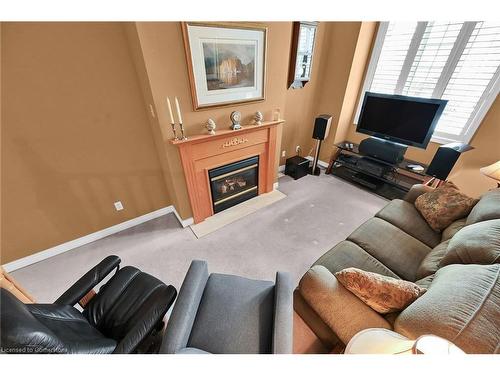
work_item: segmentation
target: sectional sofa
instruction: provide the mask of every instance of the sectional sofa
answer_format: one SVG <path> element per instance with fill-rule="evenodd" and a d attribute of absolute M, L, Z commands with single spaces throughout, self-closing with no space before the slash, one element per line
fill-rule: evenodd
<path fill-rule="evenodd" d="M 430 333 L 443 337 L 454 343 L 467 353 L 498 353 L 500 349 L 500 189 L 494 189 L 483 195 L 467 217 L 456 221 L 440 233 L 433 231 L 414 206 L 415 199 L 431 188 L 421 185 L 415 185 L 403 200 L 395 199 L 389 203 L 373 217 L 356 229 L 346 240 L 341 242 L 319 258 L 302 278 L 294 294 L 294 309 L 315 333 L 327 349 L 344 345 L 357 333 L 363 329 L 379 327 L 393 330 L 410 338 L 415 338 Z M 373 310 L 346 289 L 336 280 L 334 273 L 348 267 L 355 267 L 363 270 L 410 281 L 428 289 L 426 293 L 400 312 L 381 315 Z"/>

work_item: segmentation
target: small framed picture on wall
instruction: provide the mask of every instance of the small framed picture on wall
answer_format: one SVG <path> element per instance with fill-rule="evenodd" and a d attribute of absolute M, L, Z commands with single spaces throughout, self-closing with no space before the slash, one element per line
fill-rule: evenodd
<path fill-rule="evenodd" d="M 195 110 L 212 107 L 264 100 L 265 96 L 266 41 L 267 30 L 265 26 L 229 23 L 228 24 L 212 23 L 183 22 L 182 26 L 193 104 Z"/>

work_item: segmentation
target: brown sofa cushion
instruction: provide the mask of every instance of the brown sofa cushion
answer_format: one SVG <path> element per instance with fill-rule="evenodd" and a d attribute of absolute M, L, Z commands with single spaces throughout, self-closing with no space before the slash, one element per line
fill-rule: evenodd
<path fill-rule="evenodd" d="M 426 290 L 411 282 L 380 275 L 375 273 L 363 271 L 356 268 L 348 268 L 334 274 L 335 276 L 342 285 L 351 292 L 376 311 L 383 314 L 400 311 L 421 296 Z"/>
<path fill-rule="evenodd" d="M 459 191 L 454 185 L 448 183 L 432 191 L 421 195 L 415 201 L 415 206 L 422 215 L 432 229 L 439 232 L 449 226 L 451 223 L 468 215 L 478 201 L 467 196 Z"/>
<path fill-rule="evenodd" d="M 421 279 L 430 275 L 434 274 L 440 267 L 440 263 L 441 261 L 448 251 L 448 247 L 450 240 L 443 242 L 435 247 L 424 259 L 420 265 L 417 271 L 416 276 L 417 279 Z"/>
<path fill-rule="evenodd" d="M 427 289 L 429 288 L 435 276 L 436 275 L 433 274 L 429 275 L 414 282 L 416 284 L 421 287 Z"/>
<path fill-rule="evenodd" d="M 395 226 L 380 218 L 374 217 L 365 222 L 348 237 L 348 240 L 354 242 L 400 277 L 406 280 L 412 281 L 416 280 L 416 273 L 419 266 L 423 259 L 432 249 Z"/>
<path fill-rule="evenodd" d="M 442 231 L 442 232 L 441 243 L 450 239 L 460 230 L 466 226 L 466 218 L 461 218 L 463 219 L 457 220 L 452 223 Z"/>
<path fill-rule="evenodd" d="M 332 273 L 324 267 L 317 265 L 308 270 L 299 282 L 299 289 L 300 293 L 306 302 L 338 337 L 346 345 L 354 335 L 360 331 L 369 328 L 382 328 L 391 329 L 391 325 L 379 314 L 369 307 L 357 297 L 342 286 Z"/>
<path fill-rule="evenodd" d="M 448 339 L 467 353 L 494 353 L 500 351 L 500 326 L 499 322 L 500 290 L 500 265 L 450 265 L 439 270 L 426 293 L 400 313 L 395 322 L 395 331 L 407 337 L 414 339 L 425 334 L 432 334 Z"/>
<path fill-rule="evenodd" d="M 431 248 L 441 242 L 441 235 L 433 230 L 419 213 L 414 204 L 398 199 L 394 199 L 379 211 L 375 216 L 380 218 L 392 224 Z"/>
<path fill-rule="evenodd" d="M 446 254 L 441 261 L 439 265 L 440 268 L 450 264 L 489 264 L 500 263 L 500 219 L 495 220 L 490 220 L 470 225 L 461 230 L 450 240 Z"/>
<path fill-rule="evenodd" d="M 360 247 L 354 243 L 349 241 L 342 241 L 326 253 L 315 262 L 314 265 L 321 265 L 325 267 L 333 274 L 346 268 L 353 267 L 367 271 L 396 278 L 400 278 L 379 261 L 365 251 Z"/>
<path fill-rule="evenodd" d="M 500 188 L 490 190 L 490 191 L 482 195 L 479 201 L 476 205 L 472 210 L 467 218 L 466 224 L 468 225 L 483 221 L 496 219 L 500 219 Z"/>
<path fill-rule="evenodd" d="M 403 199 L 407 202 L 414 204 L 416 199 L 421 195 L 427 192 L 432 191 L 436 188 L 429 186 L 421 184 L 414 184 L 410 189 L 404 197 Z"/>

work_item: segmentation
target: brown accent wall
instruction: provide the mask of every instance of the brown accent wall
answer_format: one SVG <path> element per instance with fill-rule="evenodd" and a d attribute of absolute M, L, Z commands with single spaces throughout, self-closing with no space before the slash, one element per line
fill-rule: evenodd
<path fill-rule="evenodd" d="M 2 225 L 1 264 L 5 263 L 88 234 L 166 206 L 171 203 L 165 185 L 134 66 L 132 62 L 123 25 L 119 23 L 3 23 L 1 37 L 2 111 Z M 117 200 L 124 202 L 125 210 L 117 212 L 112 204 Z"/>
<path fill-rule="evenodd" d="M 283 131 L 282 150 L 286 150 L 287 157 L 295 154 L 296 145 L 301 146 L 303 156 L 312 155 L 315 144 L 311 137 L 315 116 L 324 113 L 333 115 L 332 127 L 329 136 L 323 143 L 320 155 L 320 159 L 328 161 L 333 149 L 334 143 L 345 138 L 351 123 L 351 119 L 364 74 L 365 64 L 368 58 L 374 32 L 377 26 L 377 22 L 320 22 L 318 29 L 311 81 L 303 89 L 288 90 L 286 94 L 286 106 L 285 117 L 287 124 Z M 285 158 L 281 158 L 281 164 L 285 163 Z"/>
<path fill-rule="evenodd" d="M 286 86 L 292 28 L 292 22 L 268 22 L 266 101 L 199 111 L 193 111 L 180 22 L 145 23 L 1 23 L 1 162 L 2 191 L 1 264 L 23 257 L 174 203 L 183 219 L 192 215 L 177 149 L 168 142 L 171 134 L 166 105 L 166 96 L 179 97 L 188 136 L 205 132 L 203 125 L 209 117 L 216 121 L 219 129 L 230 127 L 229 113 L 237 109 L 243 113 L 243 122 L 250 122 L 255 111 L 260 110 L 268 120 L 273 108 L 279 107 L 286 121 L 278 138 L 276 165 L 285 164 L 280 151 L 285 150 L 288 157 L 294 155 L 296 145 L 302 146 L 302 155 L 308 155 L 313 145 L 311 137 L 314 118 L 322 112 L 335 116 L 330 135 L 323 145 L 320 159 L 327 161 L 333 149 L 333 143 L 344 138 L 359 141 L 363 137 L 356 133 L 352 123 L 376 27 L 374 22 L 323 22 L 319 24 L 311 81 L 303 89 L 288 90 Z M 465 192 L 476 196 L 495 184 L 480 174 L 478 168 L 500 159 L 500 150 L 496 144 L 500 136 L 500 103 L 497 99 L 471 142 L 477 149 L 464 155 L 450 176 Z M 410 147 L 407 157 L 423 162 L 429 162 L 438 146 L 432 142 L 426 151 Z M 125 211 L 116 212 L 112 204 L 119 199 L 125 204 Z"/>
<path fill-rule="evenodd" d="M 265 24 L 268 28 L 267 41 L 267 63 L 266 70 L 267 80 L 265 101 L 254 103 L 194 111 L 192 102 L 181 27 L 180 22 L 140 22 L 127 25 L 127 32 L 133 53 L 136 57 L 136 66 L 142 79 L 142 88 L 145 97 L 150 98 L 157 115 L 153 131 L 164 138 L 163 145 L 159 145 L 167 160 L 164 166 L 164 173 L 171 182 L 170 192 L 174 204 L 182 218 L 192 217 L 185 180 L 177 149 L 166 140 L 172 136 L 166 100 L 167 96 L 173 99 L 176 95 L 180 102 L 183 119 L 187 135 L 202 134 L 207 132 L 204 126 L 209 117 L 217 122 L 217 130 L 229 128 L 231 123 L 229 117 L 230 113 L 235 110 L 241 111 L 244 125 L 252 122 L 255 111 L 262 111 L 265 120 L 270 120 L 273 108 L 280 108 L 284 114 L 288 60 L 291 37 L 291 22 L 276 22 Z M 281 142 L 281 131 L 278 140 L 278 146 Z M 288 121 L 283 127 L 288 127 Z M 278 154 L 277 159 L 276 168 L 278 165 Z"/>
<path fill-rule="evenodd" d="M 500 97 L 497 97 L 470 143 L 475 149 L 464 154 L 460 159 L 450 175 L 450 179 L 456 183 L 461 189 L 472 196 L 478 196 L 488 190 L 497 186 L 496 181 L 484 176 L 479 172 L 479 168 L 489 165 L 500 160 L 500 149 L 499 145 L 500 135 Z"/>
<path fill-rule="evenodd" d="M 327 25 L 328 34 L 327 38 L 326 59 L 321 72 L 321 85 L 316 107 L 316 113 L 327 113 L 333 116 L 332 128 L 328 137 L 323 143 L 320 155 L 321 160 L 327 161 L 333 150 L 333 145 L 338 137 L 337 134 L 344 131 L 346 118 L 345 109 L 343 110 L 344 102 L 348 99 L 345 94 L 349 92 L 348 88 L 351 69 L 356 51 L 357 43 L 362 23 L 360 22 L 335 22 Z"/>
<path fill-rule="evenodd" d="M 286 103 L 284 115 L 286 123 L 283 129 L 283 134 L 281 150 L 287 152 L 285 157 L 280 156 L 280 165 L 284 165 L 287 158 L 296 154 L 296 146 L 300 146 L 302 156 L 312 155 L 312 148 L 314 145 L 312 138 L 312 129 L 317 112 L 317 103 L 320 97 L 321 90 L 322 74 L 325 68 L 326 61 L 325 57 L 328 51 L 328 40 L 329 23 L 319 23 L 316 36 L 315 47 L 311 76 L 311 80 L 303 88 L 297 89 L 289 89 L 285 91 L 285 97 Z"/>

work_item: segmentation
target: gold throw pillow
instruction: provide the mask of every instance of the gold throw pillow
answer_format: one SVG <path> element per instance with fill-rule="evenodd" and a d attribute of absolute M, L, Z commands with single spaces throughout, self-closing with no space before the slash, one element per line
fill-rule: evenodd
<path fill-rule="evenodd" d="M 415 206 L 420 213 L 434 231 L 439 232 L 451 225 L 455 221 L 465 217 L 468 215 L 478 200 L 471 198 L 460 192 L 456 186 L 450 183 L 447 183 L 442 186 L 421 195 L 415 201 Z"/>
<path fill-rule="evenodd" d="M 427 290 L 411 282 L 361 270 L 356 268 L 347 268 L 336 273 L 335 276 L 342 285 L 374 310 L 382 314 L 401 311 L 423 294 Z"/>

